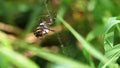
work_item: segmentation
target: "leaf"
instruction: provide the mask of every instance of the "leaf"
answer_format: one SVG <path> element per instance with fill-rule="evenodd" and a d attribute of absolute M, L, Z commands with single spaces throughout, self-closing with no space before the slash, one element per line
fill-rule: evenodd
<path fill-rule="evenodd" d="M 111 33 L 106 33 L 108 34 L 104 36 L 104 45 L 105 51 L 106 51 L 112 48 L 114 43 L 114 32 L 109 32 Z"/>
<path fill-rule="evenodd" d="M 101 68 L 107 68 L 105 67 L 109 64 L 111 64 L 111 68 L 113 65 L 117 60 L 120 56 L 120 44 L 116 45 L 112 48 L 108 50 L 105 54 L 105 56 L 110 60 L 104 64 L 101 64 L 99 68 L 103 67 Z"/>
<path fill-rule="evenodd" d="M 87 41 L 90 41 L 97 37 L 97 36 L 102 34 L 103 28 L 103 26 L 100 26 L 96 28 L 89 33 L 86 38 Z"/>
<path fill-rule="evenodd" d="M 101 63 L 99 64 L 99 68 L 103 67 L 103 68 L 106 68 L 107 67 L 107 65 L 110 65 L 112 66 L 115 65 L 116 60 L 120 57 L 120 45 L 114 45 L 114 41 L 115 41 L 114 37 L 116 34 L 114 34 L 114 30 L 111 30 L 112 27 L 116 25 L 117 28 L 119 33 L 119 26 L 115 24 L 117 24 L 120 23 L 120 20 L 117 20 L 117 18 L 116 17 L 113 17 L 108 20 L 108 23 L 105 25 L 105 27 L 104 27 L 104 31 L 103 31 L 103 38 L 104 38 L 104 48 L 105 48 L 105 55 L 110 60 L 104 64 Z M 111 31 L 110 30 L 111 30 Z"/>
<path fill-rule="evenodd" d="M 119 23 L 120 23 L 120 20 L 116 20 L 118 19 L 115 17 L 113 17 L 109 19 L 108 22 L 104 28 L 103 33 L 103 35 L 107 34 L 108 31 L 115 25 Z"/>
<path fill-rule="evenodd" d="M 19 68 L 39 68 L 37 65 L 30 60 L 23 56 L 17 53 L 12 50 L 9 49 L 5 47 L 0 47 L 0 55 L 5 57 L 5 59 L 6 57 L 8 61 L 9 60 L 11 62 L 13 62 L 11 63 L 15 65 Z"/>

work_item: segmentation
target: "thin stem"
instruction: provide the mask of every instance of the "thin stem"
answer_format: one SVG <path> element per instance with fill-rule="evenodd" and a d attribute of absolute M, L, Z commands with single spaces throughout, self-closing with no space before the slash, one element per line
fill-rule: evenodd
<path fill-rule="evenodd" d="M 51 18 L 51 15 L 48 8 L 47 1 L 48 0 L 45 0 L 44 3 L 45 7 L 47 11 L 47 12 L 50 16 Z"/>

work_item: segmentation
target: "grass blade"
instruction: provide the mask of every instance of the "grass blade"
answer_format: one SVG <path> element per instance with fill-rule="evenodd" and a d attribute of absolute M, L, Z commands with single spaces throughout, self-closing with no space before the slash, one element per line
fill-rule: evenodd
<path fill-rule="evenodd" d="M 1 44 L 2 44 L 6 47 L 10 49 L 12 49 L 11 44 L 9 40 L 4 33 L 0 31 L 0 40 Z"/>
<path fill-rule="evenodd" d="M 46 52 L 37 48 L 33 47 L 29 47 L 29 51 L 30 50 L 36 54 L 38 56 L 52 62 L 57 63 L 66 67 L 71 68 L 91 68 L 91 67 L 87 65 L 80 62 L 77 62 L 68 58 L 64 57 L 60 55 L 58 55 L 48 52 Z"/>
<path fill-rule="evenodd" d="M 25 57 L 15 52 L 14 51 L 4 47 L 0 47 L 0 55 L 4 56 L 5 57 L 11 62 L 13 62 L 11 63 L 15 65 L 19 68 L 39 68 L 36 64 L 29 60 Z"/>
<path fill-rule="evenodd" d="M 58 18 L 69 30 L 70 32 L 71 30 L 71 32 L 76 38 L 83 46 L 88 52 L 98 59 L 104 63 L 108 62 L 107 61 L 107 57 L 106 59 L 100 52 L 93 48 L 90 44 L 86 42 L 82 36 L 78 33 L 68 24 L 67 23 L 67 22 L 63 20 L 59 15 Z"/>

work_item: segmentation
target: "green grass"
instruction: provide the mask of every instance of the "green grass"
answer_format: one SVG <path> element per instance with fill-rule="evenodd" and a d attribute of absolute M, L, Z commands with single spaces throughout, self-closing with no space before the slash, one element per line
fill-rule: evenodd
<path fill-rule="evenodd" d="M 30 0 L 26 1 L 22 0 L 14 1 L 14 2 L 11 0 L 7 1 L 1 0 L 0 3 L 1 4 L 0 9 L 0 22 L 3 22 L 4 24 L 8 24 L 12 26 L 15 26 L 21 29 L 21 33 L 16 35 L 16 34 L 5 31 L 0 28 L 0 68 L 120 68 L 120 40 L 120 18 L 119 14 L 120 9 L 119 0 L 113 0 L 115 1 L 107 0 L 91 0 L 87 1 L 81 0 L 64 0 L 60 2 L 49 1 L 46 3 L 45 0 L 41 0 L 33 1 Z M 56 20 L 51 27 L 56 27 L 60 25 L 62 26 L 62 31 L 58 32 L 59 33 L 53 32 L 54 34 L 52 35 L 45 36 L 45 37 L 42 41 L 38 41 L 42 43 L 41 44 L 37 44 L 26 42 L 26 38 L 29 34 L 33 32 L 34 28 L 41 22 L 37 22 L 37 18 L 38 19 L 40 15 L 46 15 L 51 10 L 56 13 Z M 56 53 L 49 51 L 44 50 L 44 47 L 49 47 L 53 46 L 54 45 L 59 48 L 59 52 Z M 23 53 L 27 51 L 33 53 L 32 57 L 25 57 Z M 15 36 L 17 39 L 14 40 L 10 39 L 9 35 Z M 45 3 L 48 4 L 47 8 L 45 8 Z M 61 48 L 60 44 L 64 46 Z M 60 42 L 57 38 L 57 37 L 59 37 Z M 18 25 L 22 23 L 22 26 Z M 56 32 L 58 28 L 55 28 Z M 51 12 L 52 17 L 54 17 L 54 14 L 53 16 Z"/>

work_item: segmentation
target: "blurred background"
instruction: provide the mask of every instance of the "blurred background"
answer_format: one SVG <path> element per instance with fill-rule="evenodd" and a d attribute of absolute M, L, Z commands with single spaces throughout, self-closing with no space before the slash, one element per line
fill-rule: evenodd
<path fill-rule="evenodd" d="M 103 40 L 101 36 L 99 35 L 100 31 L 99 30 L 106 24 L 109 17 L 112 17 L 119 16 L 120 12 L 120 0 L 0 0 L 0 52 L 1 50 L 0 57 L 0 68 L 19 68 L 23 66 L 22 62 L 25 63 L 25 62 L 30 60 L 36 66 L 35 68 L 39 68 L 39 67 L 44 68 L 59 68 L 59 64 L 51 62 L 54 58 L 50 61 L 46 59 L 50 56 L 45 58 L 34 55 L 38 52 L 29 50 L 29 47 L 31 47 L 30 49 L 33 47 L 39 48 L 41 50 L 56 54 L 59 54 L 72 59 L 79 62 L 79 61 L 85 64 L 89 65 L 88 57 L 87 59 L 84 55 L 87 55 L 80 42 L 78 42 L 71 32 L 62 24 L 58 21 L 54 21 L 52 25 L 48 27 L 56 32 L 49 32 L 48 34 L 44 35 L 42 39 L 35 37 L 33 32 L 36 27 L 38 27 L 41 22 L 45 20 L 50 18 L 45 17 L 45 15 L 50 15 L 51 19 L 56 18 L 56 17 L 58 13 L 62 13 L 63 17 L 68 23 L 70 25 L 80 34 L 82 35 L 84 39 L 85 39 L 91 43 L 95 49 L 103 53 L 104 54 Z M 97 67 L 100 61 L 95 58 L 91 55 L 90 55 L 93 62 L 93 67 Z M 89 34 L 93 31 L 95 31 L 95 35 L 89 39 Z M 22 60 L 20 58 L 24 58 L 23 57 L 28 60 Z M 64 67 L 60 67 L 61 68 L 66 68 L 66 66 L 62 65 Z M 19 61 L 21 60 L 21 61 L 21 65 Z M 18 62 L 15 61 L 18 60 Z"/>

